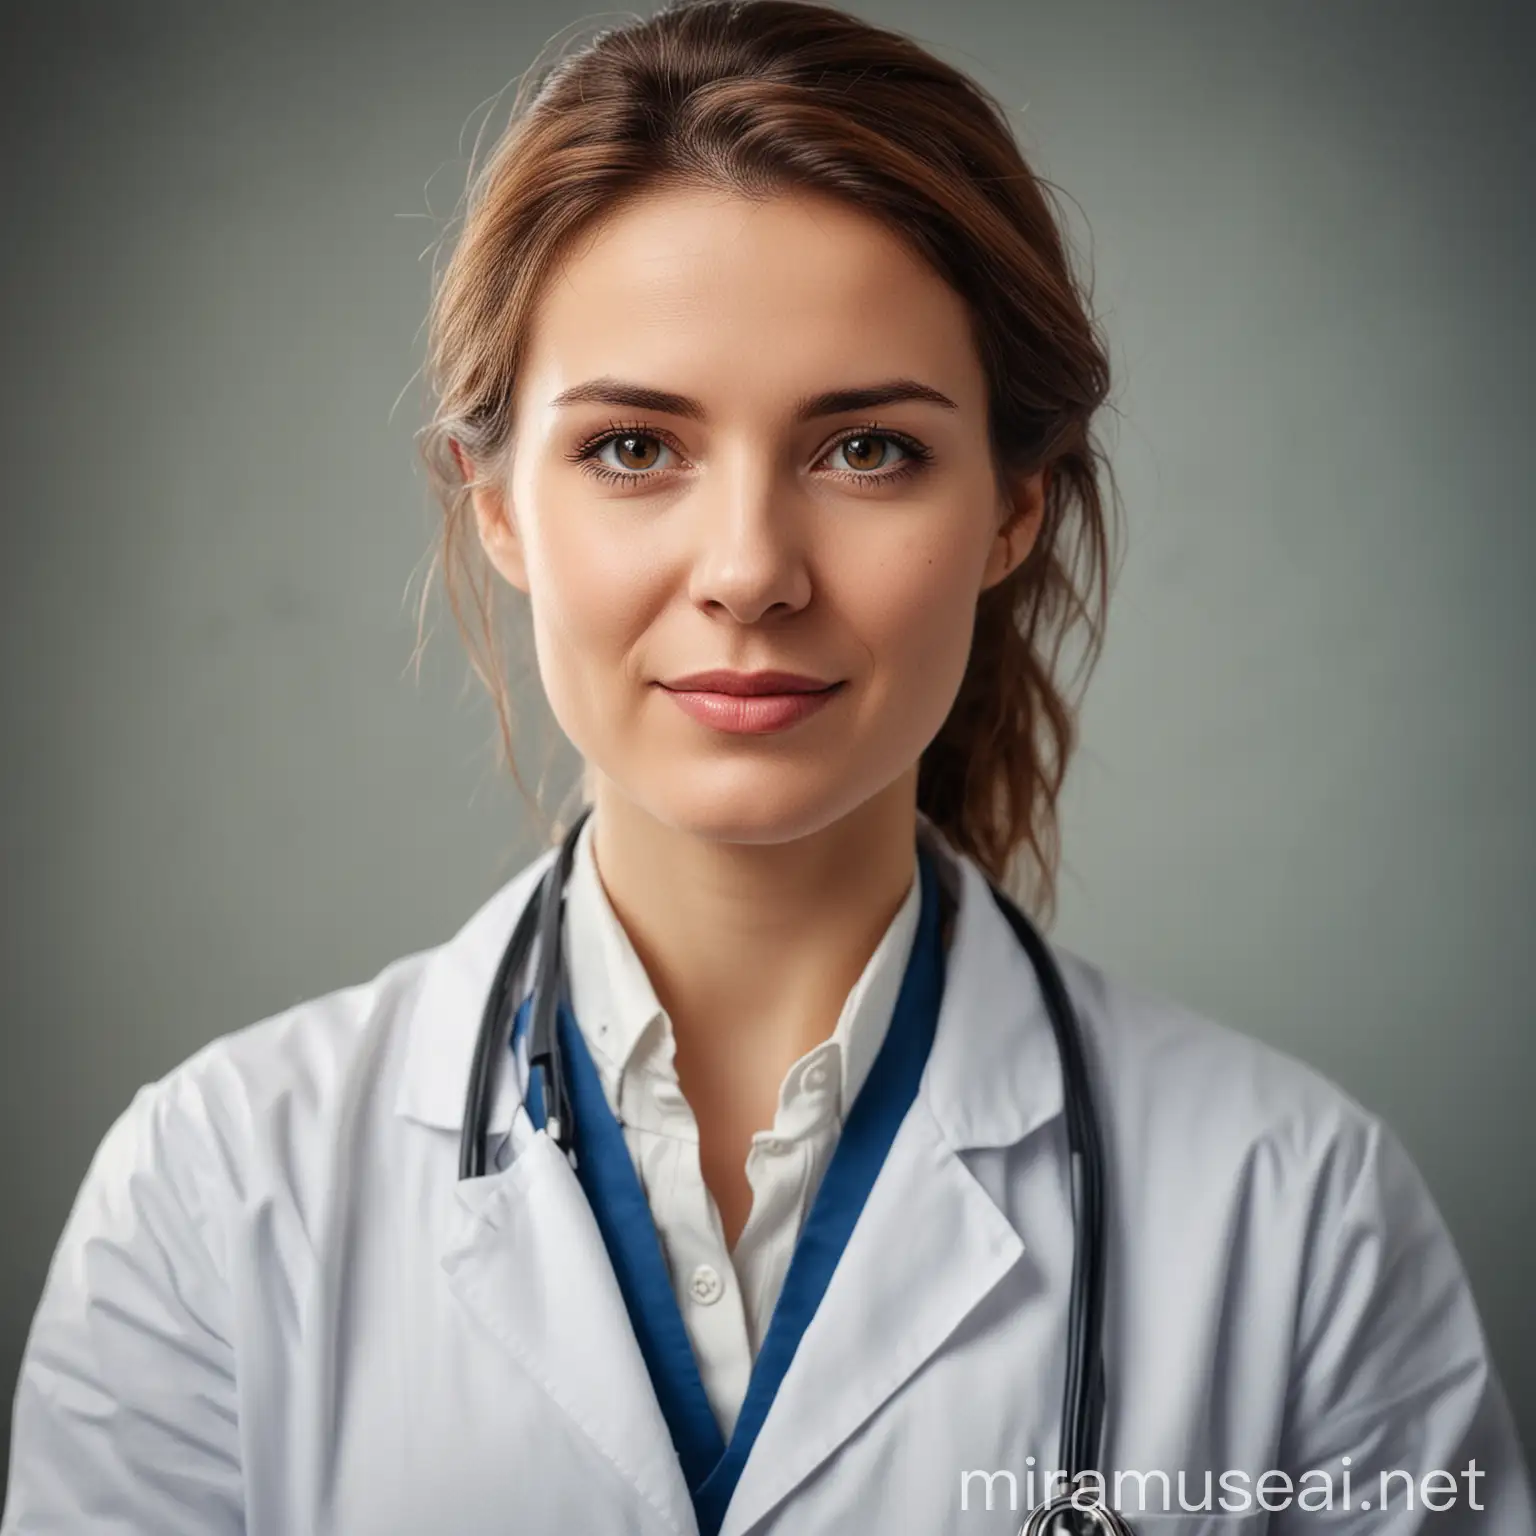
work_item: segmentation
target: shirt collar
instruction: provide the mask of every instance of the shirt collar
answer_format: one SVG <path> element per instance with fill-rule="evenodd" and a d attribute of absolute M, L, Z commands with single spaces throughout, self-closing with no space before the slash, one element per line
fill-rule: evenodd
<path fill-rule="evenodd" d="M 646 1032 L 665 1017 L 646 972 L 607 895 L 596 866 L 592 845 L 595 818 L 589 816 L 578 835 L 566 896 L 563 937 L 568 987 L 573 1013 L 592 1053 L 618 1074 L 629 1066 Z"/>
<path fill-rule="evenodd" d="M 579 832 L 567 889 L 563 940 L 572 1008 L 587 1043 L 613 1076 L 621 1075 L 640 1057 L 670 1076 L 674 1043 L 669 1022 L 643 965 L 604 888 L 592 848 L 592 817 Z M 914 941 L 921 907 L 921 888 L 915 860 L 908 892 L 846 998 L 831 1035 L 806 1055 L 819 1060 L 833 1058 L 840 1090 L 839 1115 L 845 1118 L 866 1078 L 889 1026 Z M 662 1032 L 648 1041 L 652 1028 Z"/>
<path fill-rule="evenodd" d="M 920 822 L 940 856 L 939 873 L 956 897 L 957 909 L 938 1030 L 925 1078 L 924 1097 L 952 1146 L 1008 1145 L 1061 1112 L 1062 1086 L 1054 1036 L 1031 962 L 991 898 L 986 876 L 970 857 L 958 854 L 920 812 Z M 395 1112 L 425 1125 L 456 1131 L 461 1125 L 465 1089 L 486 994 L 512 927 L 557 850 L 548 847 L 499 889 L 451 939 L 430 951 L 401 958 L 371 982 L 381 1010 L 399 1009 L 405 1036 L 395 1067 Z M 1091 1019 L 1103 1005 L 1107 978 L 1082 958 L 1052 944 L 1080 1010 Z M 519 1100 L 514 1072 L 499 1072 L 488 1131 L 505 1136 Z"/>

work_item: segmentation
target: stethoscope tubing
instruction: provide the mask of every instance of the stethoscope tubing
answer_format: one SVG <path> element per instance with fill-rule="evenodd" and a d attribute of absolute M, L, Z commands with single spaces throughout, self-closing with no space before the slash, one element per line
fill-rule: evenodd
<path fill-rule="evenodd" d="M 1080 1024 L 1054 957 L 1033 924 L 1005 892 L 989 881 L 989 890 L 1034 967 L 1058 1048 L 1063 1078 L 1063 1108 L 1070 1162 L 1075 1233 L 1068 1320 L 1060 1463 L 1072 1482 L 1097 1467 L 1106 1401 L 1102 1341 L 1105 1294 L 1105 1223 L 1104 1154 Z M 577 815 L 533 898 L 523 908 L 488 991 L 469 1074 L 459 1160 L 460 1180 L 484 1176 L 488 1128 L 498 1063 L 508 1046 L 515 1005 L 512 993 L 536 935 L 539 946 L 529 1030 L 529 1065 L 543 1074 L 546 1129 L 573 1161 L 573 1124 L 555 1021 L 559 1004 L 563 897 L 578 835 L 592 808 L 587 806 Z"/>

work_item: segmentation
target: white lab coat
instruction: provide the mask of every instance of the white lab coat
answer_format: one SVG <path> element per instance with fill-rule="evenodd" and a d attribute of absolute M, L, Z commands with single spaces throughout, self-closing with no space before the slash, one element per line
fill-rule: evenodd
<path fill-rule="evenodd" d="M 687 1536 L 697 1528 L 686 1488 L 597 1230 L 574 1173 L 542 1133 L 511 1155 L 517 1084 L 501 1073 L 488 1175 L 460 1184 L 456 1168 L 464 1082 L 484 997 L 504 941 L 552 850 L 514 877 L 449 943 L 394 963 L 379 976 L 218 1040 L 136 1097 L 99 1147 L 53 1261 L 19 1376 L 5 1536 L 62 1532 L 277 1536 Z M 1461 1264 L 1422 1180 L 1389 1130 L 1316 1072 L 1237 1033 L 1126 985 L 1057 947 L 1096 1071 L 1110 1189 L 1106 1468 L 1144 1474 L 1152 1509 L 1167 1475 L 1176 1513 L 1138 1522 L 1163 1535 L 1446 1531 L 1533 1536 L 1529 1478 Z M 1016 1533 L 1057 1454 L 1072 1236 L 1057 1051 L 1032 970 L 971 862 L 960 862 L 960 903 L 940 1021 L 924 1080 L 740 1479 L 722 1535 Z M 1459 1515 L 1407 1514 L 1372 1511 L 1379 1468 L 1454 1474 Z M 1334 1515 L 1259 1508 L 1259 1473 L 1333 1472 Z M 1187 1500 L 1251 1497 L 1247 1515 L 1176 1512 L 1180 1468 Z M 1135 1510 L 1135 1477 L 1122 1482 L 1121 1506 Z M 1355 1508 L 1341 1510 L 1346 1455 Z"/>

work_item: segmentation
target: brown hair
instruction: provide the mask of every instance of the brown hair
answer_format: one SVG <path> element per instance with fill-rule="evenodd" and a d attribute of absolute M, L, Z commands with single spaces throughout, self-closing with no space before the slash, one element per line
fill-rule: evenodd
<path fill-rule="evenodd" d="M 509 455 L 510 400 L 540 286 L 573 239 L 628 200 L 663 186 L 707 184 L 758 198 L 806 188 L 845 198 L 901 234 L 967 301 L 989 387 L 989 430 L 998 476 L 1046 470 L 1045 518 L 1033 551 L 1007 579 L 980 595 L 967 669 L 950 714 L 919 762 L 919 806 L 954 845 L 1002 883 L 1021 845 L 1031 858 L 1036 910 L 1053 911 L 1059 842 L 1056 802 L 1078 731 L 1071 698 L 1055 673 L 1066 636 L 1081 625 L 1087 641 L 1080 673 L 1085 682 L 1101 651 L 1112 549 L 1099 473 L 1114 481 L 1089 428 L 1110 387 L 1108 353 L 1088 314 L 1043 182 L 1027 165 L 995 97 L 912 40 L 832 8 L 797 0 L 688 0 L 597 35 L 524 76 L 508 127 L 466 192 L 461 235 L 433 290 L 426 375 L 437 409 L 417 438 L 445 518 L 437 558 L 474 667 L 495 701 L 504 753 L 520 788 L 493 596 L 499 583 L 481 554 L 470 514 L 470 487 L 498 479 Z"/>

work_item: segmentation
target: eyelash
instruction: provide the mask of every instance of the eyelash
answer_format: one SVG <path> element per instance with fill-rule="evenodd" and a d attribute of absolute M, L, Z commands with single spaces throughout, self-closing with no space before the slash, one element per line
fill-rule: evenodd
<path fill-rule="evenodd" d="M 679 453 L 663 433 L 643 425 L 612 422 L 603 431 L 584 441 L 565 456 L 593 478 L 602 482 L 630 484 L 657 477 L 655 470 L 622 470 L 597 462 L 596 455 L 609 443 L 628 436 L 652 439 Z M 885 484 L 905 478 L 922 470 L 932 458 L 932 450 L 913 438 L 872 422 L 845 430 L 828 447 L 822 458 L 834 452 L 846 442 L 862 437 L 873 437 L 895 444 L 907 457 L 894 468 L 863 472 L 848 470 L 835 473 L 844 480 Z"/>

